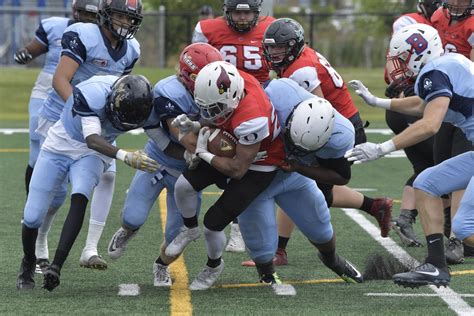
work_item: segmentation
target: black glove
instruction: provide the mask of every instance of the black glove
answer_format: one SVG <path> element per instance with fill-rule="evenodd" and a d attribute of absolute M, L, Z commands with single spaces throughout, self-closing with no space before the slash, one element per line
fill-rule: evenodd
<path fill-rule="evenodd" d="M 14 59 L 16 63 L 23 65 L 28 63 L 29 62 L 34 58 L 26 48 L 22 48 L 18 50 L 17 51 L 14 55 Z"/>
<path fill-rule="evenodd" d="M 400 93 L 404 92 L 404 96 L 409 96 L 405 94 L 406 89 L 410 88 L 413 90 L 414 83 L 412 79 L 407 79 L 403 77 L 400 77 L 390 83 L 390 85 L 386 88 L 385 95 L 386 97 L 391 98 L 395 98 L 399 97 Z"/>

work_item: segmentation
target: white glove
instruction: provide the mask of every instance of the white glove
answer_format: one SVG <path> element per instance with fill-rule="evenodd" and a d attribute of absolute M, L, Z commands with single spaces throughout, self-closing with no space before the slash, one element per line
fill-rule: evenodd
<path fill-rule="evenodd" d="M 185 150 L 184 154 L 184 158 L 188 166 L 188 169 L 192 170 L 196 168 L 200 161 L 200 158 L 195 154 L 190 153 L 189 151 Z"/>
<path fill-rule="evenodd" d="M 207 148 L 208 140 L 210 136 L 210 130 L 208 127 L 204 127 L 200 129 L 196 145 L 196 150 L 195 152 L 198 157 L 210 164 L 215 155 L 209 152 Z"/>
<path fill-rule="evenodd" d="M 197 121 L 193 121 L 188 118 L 186 114 L 181 114 L 175 118 L 171 123 L 172 126 L 179 129 L 179 137 L 178 135 L 179 141 L 185 135 L 191 132 L 194 133 L 198 133 L 201 128 L 201 124 Z"/>
<path fill-rule="evenodd" d="M 344 156 L 349 161 L 354 161 L 355 164 L 358 164 L 371 161 L 376 160 L 391 152 L 395 150 L 395 146 L 392 140 L 387 141 L 381 144 L 377 144 L 368 142 L 360 144 L 356 146 L 352 149 L 346 152 Z"/>
<path fill-rule="evenodd" d="M 155 172 L 161 167 L 160 164 L 146 155 L 145 151 L 140 150 L 133 152 L 128 152 L 120 149 L 117 153 L 116 157 L 121 160 L 126 164 L 133 168 L 137 169 L 151 173 Z"/>
<path fill-rule="evenodd" d="M 387 109 L 390 109 L 390 105 L 391 101 L 390 99 L 384 99 L 374 96 L 362 82 L 358 80 L 350 80 L 349 84 L 355 91 L 367 104 L 371 106 L 376 107 Z"/>

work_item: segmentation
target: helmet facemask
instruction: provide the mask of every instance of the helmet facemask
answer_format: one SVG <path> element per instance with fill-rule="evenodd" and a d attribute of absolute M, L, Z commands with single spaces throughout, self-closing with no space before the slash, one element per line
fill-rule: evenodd
<path fill-rule="evenodd" d="M 250 3 L 253 1 L 240 1 L 245 3 L 239 3 L 239 1 L 235 1 L 238 3 L 233 3 L 234 1 L 226 1 L 223 8 L 226 20 L 228 24 L 231 28 L 237 32 L 242 33 L 246 33 L 250 31 L 257 24 L 259 16 L 261 9 L 261 1 L 257 1 L 254 3 Z M 241 21 L 239 20 L 235 21 L 232 16 L 232 12 L 236 11 L 240 11 L 253 12 L 255 16 L 249 21 Z"/>
<path fill-rule="evenodd" d="M 446 0 L 443 4 L 443 5 L 447 10 L 451 19 L 454 20 L 461 20 L 468 17 L 472 14 L 473 6 L 473 5 L 472 1 L 468 1 L 467 0 L 465 4 L 452 4 L 451 5 L 450 0 Z"/>

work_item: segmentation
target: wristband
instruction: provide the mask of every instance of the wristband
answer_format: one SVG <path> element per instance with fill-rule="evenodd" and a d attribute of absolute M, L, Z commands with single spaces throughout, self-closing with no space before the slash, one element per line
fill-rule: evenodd
<path fill-rule="evenodd" d="M 212 159 L 216 156 L 213 154 L 208 152 L 204 152 L 202 153 L 198 153 L 197 155 L 198 157 L 206 162 L 211 165 L 211 163 Z"/>
<path fill-rule="evenodd" d="M 375 106 L 380 108 L 384 108 L 385 109 L 390 110 L 391 100 L 392 99 L 376 98 Z"/>
<path fill-rule="evenodd" d="M 385 155 L 392 152 L 396 150 L 395 144 L 394 144 L 393 140 L 389 140 L 385 142 L 380 144 L 380 148 L 383 155 Z"/>
<path fill-rule="evenodd" d="M 127 154 L 127 152 L 121 149 L 119 149 L 116 154 L 116 159 L 118 159 L 122 161 L 124 161 Z"/>

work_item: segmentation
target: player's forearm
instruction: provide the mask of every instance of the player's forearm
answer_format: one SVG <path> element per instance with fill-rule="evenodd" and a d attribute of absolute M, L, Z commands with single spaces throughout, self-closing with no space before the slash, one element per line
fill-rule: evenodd
<path fill-rule="evenodd" d="M 439 128 L 436 124 L 428 120 L 421 119 L 412 124 L 401 133 L 397 135 L 392 139 L 396 149 L 398 150 L 406 148 L 416 144 L 423 141 L 436 134 Z"/>
<path fill-rule="evenodd" d="M 318 166 L 313 166 L 299 165 L 297 172 L 307 177 L 315 180 L 316 182 L 321 183 L 336 185 L 344 185 L 348 183 L 350 179 L 345 178 L 335 171 L 330 169 Z"/>
<path fill-rule="evenodd" d="M 94 135 L 89 135 L 86 139 L 86 143 L 88 147 L 89 148 L 111 158 L 116 158 L 117 152 L 120 149 L 116 147 L 107 142 L 104 138 L 96 134 L 92 134 Z"/>
<path fill-rule="evenodd" d="M 67 100 L 72 93 L 73 88 L 68 79 L 65 75 L 59 74 L 56 72 L 53 78 L 53 86 L 55 90 L 61 98 L 65 101 Z"/>
<path fill-rule="evenodd" d="M 417 96 L 410 96 L 412 97 L 401 98 L 397 98 L 391 99 L 390 106 L 390 110 L 400 113 L 415 116 L 421 117 L 423 115 L 425 104 L 423 100 Z"/>

